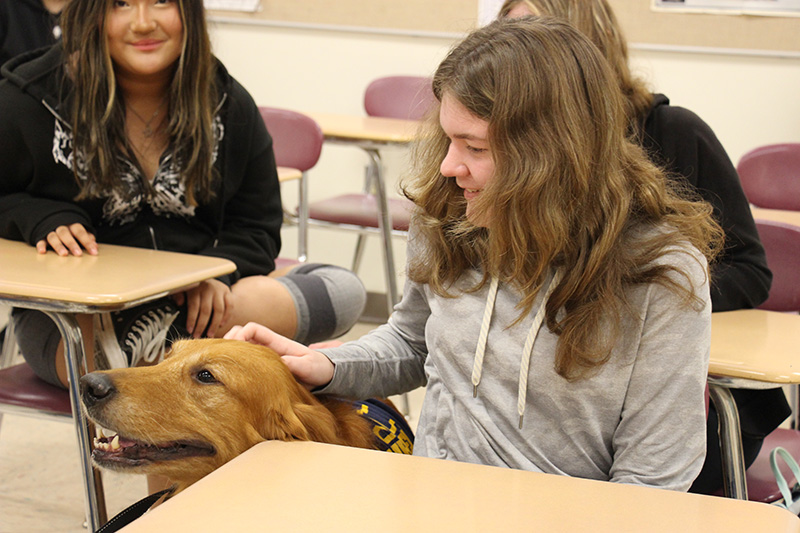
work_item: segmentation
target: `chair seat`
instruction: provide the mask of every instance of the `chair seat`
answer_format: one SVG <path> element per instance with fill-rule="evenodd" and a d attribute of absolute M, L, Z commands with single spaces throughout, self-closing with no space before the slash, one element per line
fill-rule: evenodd
<path fill-rule="evenodd" d="M 341 224 L 348 224 L 374 228 L 378 228 L 378 214 L 377 201 L 375 196 L 363 194 L 347 194 L 311 203 L 309 207 L 309 219 Z M 388 199 L 388 207 L 391 214 L 392 229 L 396 231 L 408 231 L 411 212 L 413 205 L 408 199 Z"/>
<path fill-rule="evenodd" d="M 294 259 L 281 257 L 277 257 L 275 260 L 275 270 L 290 266 L 300 264 L 300 262 Z"/>
<path fill-rule="evenodd" d="M 54 386 L 38 378 L 27 364 L 23 363 L 0 370 L 0 404 L 10 405 L 25 408 L 30 408 L 71 417 L 72 415 L 68 391 Z"/>

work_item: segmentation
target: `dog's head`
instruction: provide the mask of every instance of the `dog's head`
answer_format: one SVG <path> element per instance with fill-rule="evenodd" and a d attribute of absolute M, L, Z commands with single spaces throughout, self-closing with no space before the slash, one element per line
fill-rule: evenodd
<path fill-rule="evenodd" d="M 164 361 L 154 366 L 94 372 L 81 378 L 81 396 L 86 413 L 95 423 L 117 435 L 98 439 L 93 454 L 94 461 L 101 467 L 167 476 L 182 488 L 194 482 L 257 443 L 266 440 L 326 440 L 316 433 L 336 424 L 331 415 L 308 391 L 299 385 L 276 353 L 264 347 L 239 341 L 206 339 L 176 342 Z"/>

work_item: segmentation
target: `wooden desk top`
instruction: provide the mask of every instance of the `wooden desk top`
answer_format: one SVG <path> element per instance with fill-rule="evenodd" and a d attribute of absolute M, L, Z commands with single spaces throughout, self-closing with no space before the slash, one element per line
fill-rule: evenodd
<path fill-rule="evenodd" d="M 302 177 L 302 172 L 301 170 L 288 167 L 283 167 L 279 166 L 277 169 L 279 182 L 283 183 L 283 182 L 301 179 Z"/>
<path fill-rule="evenodd" d="M 800 384 L 800 315 L 761 310 L 755 309 L 712 313 L 712 326 L 709 374 L 737 378 L 781 384 Z"/>
<path fill-rule="evenodd" d="M 767 209 L 751 206 L 751 211 L 754 219 L 758 219 L 774 221 L 800 226 L 800 211 L 779 210 L 771 209 Z"/>
<path fill-rule="evenodd" d="M 319 113 L 305 113 L 318 122 L 327 140 L 335 140 L 353 143 L 368 142 L 382 144 L 406 144 L 414 140 L 419 123 L 418 121 L 376 117 Z"/>
<path fill-rule="evenodd" d="M 464 533 L 474 531 L 612 532 L 637 531 L 660 532 L 800 532 L 800 520 L 786 510 L 759 503 L 594 481 L 307 442 L 270 442 L 261 443 L 126 527 L 124 533 L 163 531 L 182 532 L 256 531 L 410 533 L 428 531 Z"/>
<path fill-rule="evenodd" d="M 0 299 L 22 302 L 50 303 L 53 311 L 60 305 L 73 306 L 73 311 L 111 310 L 126 307 L 133 303 L 166 295 L 204 280 L 232 272 L 236 269 L 234 262 L 219 258 L 102 244 L 96 257 L 88 255 L 60 257 L 51 251 L 42 255 L 26 243 L 0 239 Z"/>

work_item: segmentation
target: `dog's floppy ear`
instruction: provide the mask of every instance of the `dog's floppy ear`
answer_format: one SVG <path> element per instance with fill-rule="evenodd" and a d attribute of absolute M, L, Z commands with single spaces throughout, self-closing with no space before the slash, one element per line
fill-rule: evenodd
<path fill-rule="evenodd" d="M 290 441 L 295 440 L 324 442 L 333 443 L 337 442 L 336 421 L 332 414 L 320 404 L 309 404 L 301 402 L 292 402 L 288 409 L 273 410 L 265 416 L 260 431 L 263 437 L 268 440 L 277 440 Z"/>

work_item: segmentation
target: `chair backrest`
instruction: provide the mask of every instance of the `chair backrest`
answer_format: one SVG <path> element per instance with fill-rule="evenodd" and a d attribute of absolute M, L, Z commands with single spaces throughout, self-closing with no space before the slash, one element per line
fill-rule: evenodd
<path fill-rule="evenodd" d="M 758 308 L 769 310 L 785 312 L 800 312 L 800 259 L 800 227 L 775 221 L 756 220 L 757 229 L 762 243 L 765 248 L 768 266 L 774 275 L 768 299 Z"/>
<path fill-rule="evenodd" d="M 369 116 L 416 120 L 421 120 L 434 104 L 435 100 L 431 87 L 431 78 L 419 76 L 389 76 L 373 80 L 368 86 L 365 92 L 364 101 L 365 110 Z"/>
<path fill-rule="evenodd" d="M 316 121 L 304 114 L 285 109 L 266 107 L 258 107 L 261 115 L 269 132 L 273 139 L 273 146 L 277 166 L 294 168 L 304 172 L 313 167 L 319 159 L 324 139 L 323 133 Z"/>
<path fill-rule="evenodd" d="M 794 210 L 800 210 L 800 143 L 787 143 L 762 146 L 747 153 L 740 159 L 737 168 L 744 190 L 749 202 L 759 207 L 775 209 Z"/>

